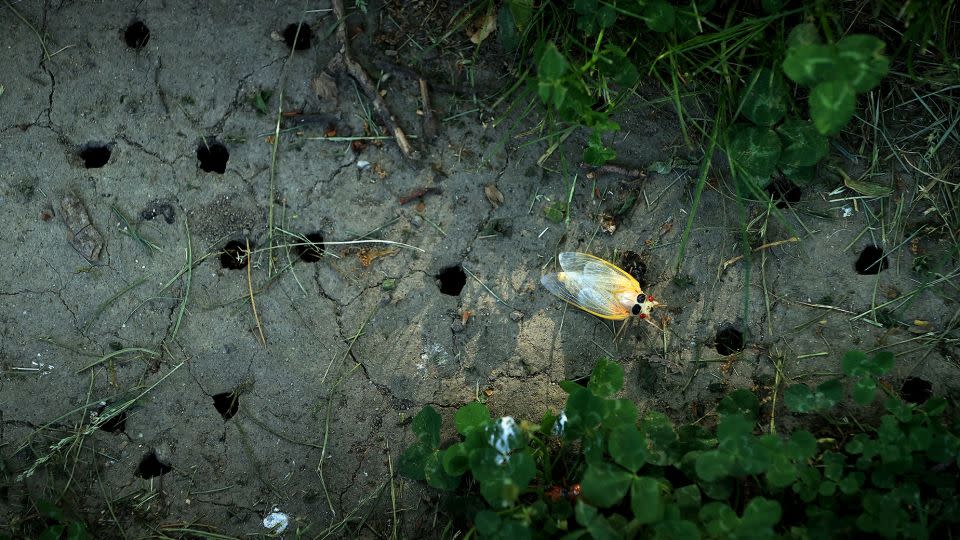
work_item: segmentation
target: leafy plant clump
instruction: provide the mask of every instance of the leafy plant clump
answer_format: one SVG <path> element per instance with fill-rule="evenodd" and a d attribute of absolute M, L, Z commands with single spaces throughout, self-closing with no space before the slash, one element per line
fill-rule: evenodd
<path fill-rule="evenodd" d="M 891 68 L 891 58 L 885 55 L 885 42 L 875 35 L 853 32 L 842 7 L 809 0 L 797 3 L 774 0 L 746 3 L 724 3 L 711 0 L 676 1 L 656 0 L 577 0 L 539 4 L 526 0 L 504 0 L 498 18 L 502 45 L 531 57 L 536 67 L 531 79 L 548 118 L 570 125 L 586 127 L 592 132 L 584 152 L 584 161 L 598 165 L 617 157 L 614 151 L 603 144 L 602 134 L 621 129 L 611 115 L 629 101 L 642 79 L 659 82 L 677 113 L 685 138 L 713 131 L 700 121 L 707 109 L 717 111 L 721 148 L 727 152 L 734 174 L 754 182 L 754 188 L 763 188 L 774 174 L 781 174 L 799 184 L 811 181 L 814 167 L 827 153 L 827 137 L 838 134 L 854 116 L 857 96 L 875 88 Z M 916 20 L 908 14 L 890 10 L 886 5 L 878 8 L 878 23 L 870 28 L 887 29 Z M 908 65 L 916 49 L 902 46 L 898 50 Z M 900 33 L 901 45 L 912 43 L 914 38 Z M 856 11 L 849 16 L 857 22 Z"/>
<path fill-rule="evenodd" d="M 623 385 L 623 369 L 613 361 L 599 360 L 586 386 L 569 381 L 562 384 L 569 397 L 560 415 L 548 414 L 537 424 L 508 417 L 492 418 L 484 405 L 475 401 L 460 408 L 453 419 L 460 440 L 441 449 L 441 416 L 427 405 L 411 423 L 418 440 L 401 456 L 400 473 L 457 495 L 447 497 L 449 511 L 470 529 L 465 538 L 525 539 L 558 537 L 608 539 L 642 537 L 687 539 L 708 538 L 830 538 L 868 534 L 886 537 L 926 538 L 940 536 L 960 525 L 960 503 L 957 498 L 960 445 L 956 424 L 949 425 L 944 415 L 946 400 L 933 398 L 920 405 L 904 402 L 889 391 L 883 405 L 886 412 L 875 427 L 862 427 L 837 437 L 820 437 L 801 429 L 786 435 L 758 432 L 759 399 L 743 388 L 725 396 L 718 406 L 716 425 L 709 428 L 694 424 L 675 426 L 663 413 L 649 412 L 640 416 L 633 402 L 615 397 Z M 892 367 L 892 355 L 849 352 L 841 362 L 856 404 L 872 404 L 879 391 L 878 378 Z M 798 413 L 828 414 L 841 400 L 846 382 L 838 379 L 813 388 L 802 384 L 789 387 L 784 398 L 787 408 Z"/>

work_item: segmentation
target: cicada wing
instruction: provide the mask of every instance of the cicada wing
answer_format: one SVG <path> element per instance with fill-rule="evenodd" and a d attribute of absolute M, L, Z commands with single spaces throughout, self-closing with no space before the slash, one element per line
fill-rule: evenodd
<path fill-rule="evenodd" d="M 640 287 L 636 280 L 628 273 L 615 265 L 603 259 L 588 254 L 576 252 L 561 252 L 558 257 L 561 268 L 566 272 L 586 274 L 590 279 L 599 280 L 612 286 L 622 287 L 622 290 L 637 290 L 639 295 Z"/>
<path fill-rule="evenodd" d="M 596 287 L 581 274 L 566 272 L 556 274 L 548 274 L 541 277 L 541 284 L 552 293 L 563 300 L 598 317 L 619 320 L 627 317 L 631 314 L 618 300 L 616 293 L 612 290 Z"/>

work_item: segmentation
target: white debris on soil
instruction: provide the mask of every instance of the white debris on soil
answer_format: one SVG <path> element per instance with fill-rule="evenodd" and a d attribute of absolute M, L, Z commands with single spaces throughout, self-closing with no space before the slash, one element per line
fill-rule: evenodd
<path fill-rule="evenodd" d="M 501 418 L 497 426 L 491 433 L 489 439 L 489 443 L 498 453 L 496 461 L 498 465 L 501 465 L 509 460 L 510 445 L 509 442 L 511 437 L 517 437 L 519 433 L 516 421 L 513 417 L 507 416 Z"/>
<path fill-rule="evenodd" d="M 263 519 L 263 526 L 272 532 L 278 534 L 283 533 L 289 525 L 289 516 L 281 511 L 276 507 L 274 507 L 273 511 L 265 517 Z"/>
<path fill-rule="evenodd" d="M 362 170 L 367 168 L 370 166 L 370 162 L 365 160 L 358 160 L 356 164 L 358 168 Z"/>
<path fill-rule="evenodd" d="M 853 214 L 853 210 L 852 206 L 848 205 L 846 205 L 842 207 L 842 217 L 844 218 L 848 218 L 852 216 Z"/>
<path fill-rule="evenodd" d="M 559 415 L 556 419 L 553 428 L 553 433 L 559 436 L 563 434 L 568 420 L 567 416 L 564 410 L 562 410 Z"/>

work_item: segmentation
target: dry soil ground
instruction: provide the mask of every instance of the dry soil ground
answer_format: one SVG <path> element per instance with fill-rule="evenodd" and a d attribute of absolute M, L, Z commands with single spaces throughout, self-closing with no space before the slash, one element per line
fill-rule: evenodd
<path fill-rule="evenodd" d="M 421 154 L 416 162 L 405 158 L 392 140 L 336 140 L 384 132 L 370 121 L 369 101 L 346 74 L 319 77 L 339 48 L 326 2 L 263 2 L 18 2 L 0 5 L 0 338 L 0 536 L 41 526 L 32 504 L 39 499 L 60 500 L 103 537 L 196 529 L 243 537 L 269 533 L 262 520 L 275 510 L 290 518 L 286 537 L 306 528 L 309 534 L 387 534 L 397 518 L 406 536 L 425 536 L 446 524 L 434 511 L 432 490 L 389 473 L 407 443 L 409 418 L 428 402 L 446 415 L 479 395 L 495 413 L 535 419 L 565 400 L 558 381 L 587 375 L 598 356 L 617 358 L 628 374 L 625 395 L 646 407 L 693 420 L 709 413 L 725 391 L 750 386 L 769 399 L 774 384 L 816 379 L 838 371 L 838 357 L 849 348 L 892 347 L 900 356 L 891 384 L 898 388 L 907 377 L 922 377 L 939 395 L 957 391 L 956 311 L 955 279 L 929 285 L 911 268 L 922 252 L 948 277 L 957 261 L 939 258 L 936 233 L 909 236 L 935 219 L 915 182 L 892 168 L 880 182 L 899 181 L 894 197 L 866 200 L 830 178 L 792 196 L 779 221 L 760 204 L 746 208 L 754 246 L 798 236 L 801 240 L 756 251 L 750 261 L 729 261 L 740 254 L 740 209 L 722 182 L 710 181 L 679 274 L 674 270 L 697 171 L 678 157 L 688 157 L 671 110 L 642 104 L 619 119 L 625 130 L 612 142 L 623 164 L 648 170 L 641 180 L 579 168 L 583 137 L 574 134 L 539 166 L 537 160 L 549 147 L 531 121 L 513 124 L 515 113 L 472 98 L 511 82 L 505 62 L 476 51 L 459 30 L 437 45 L 454 11 L 441 3 L 373 3 L 347 23 L 355 55 L 379 83 L 382 92 Z M 588 251 L 630 266 L 667 307 L 655 317 L 667 332 L 635 320 L 621 328 L 565 306 L 537 284 L 561 251 Z M 418 84 L 412 71 L 397 66 L 416 65 L 431 82 L 440 135 L 424 138 Z M 327 245 L 323 255 L 288 246 L 301 240 L 282 231 L 335 241 L 383 239 L 419 248 L 382 244 Z M 886 252 L 882 272 L 857 272 L 857 258 L 871 245 Z M 300 16 L 312 31 L 309 46 L 290 52 Z M 274 164 L 272 135 L 279 106 L 306 115 L 283 118 Z M 546 210 L 570 197 L 569 221 L 551 221 Z M 632 199 L 636 201 L 610 235 L 608 218 Z M 493 205 L 484 189 L 495 183 L 503 202 Z M 254 251 L 248 268 L 242 255 L 248 240 Z"/>

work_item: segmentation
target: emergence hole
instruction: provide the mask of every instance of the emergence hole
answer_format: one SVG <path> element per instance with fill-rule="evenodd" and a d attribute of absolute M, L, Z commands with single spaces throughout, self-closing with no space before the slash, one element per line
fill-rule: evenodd
<path fill-rule="evenodd" d="M 150 36 L 150 31 L 146 24 L 141 21 L 134 21 L 126 27 L 123 33 L 123 39 L 127 46 L 136 50 L 142 49 L 148 43 Z"/>
<path fill-rule="evenodd" d="M 439 287 L 442 294 L 453 296 L 459 296 L 466 283 L 466 275 L 460 264 L 442 269 L 435 277 L 439 280 Z"/>
<path fill-rule="evenodd" d="M 236 392 L 232 391 L 230 392 L 225 392 L 214 395 L 213 398 L 214 405 L 219 414 L 223 417 L 224 421 L 230 420 L 238 411 L 239 407 L 239 396 Z"/>
<path fill-rule="evenodd" d="M 246 244 L 237 240 L 231 240 L 223 248 L 220 258 L 221 267 L 225 269 L 237 270 L 246 268 L 248 256 L 247 251 Z"/>
<path fill-rule="evenodd" d="M 229 151 L 223 144 L 217 141 L 201 141 L 197 148 L 197 157 L 199 161 L 200 169 L 206 172 L 212 172 L 222 174 L 225 172 L 227 162 L 229 158 Z"/>
<path fill-rule="evenodd" d="M 647 266 L 639 254 L 633 251 L 625 251 L 620 259 L 621 267 L 624 270 L 637 280 L 641 287 L 646 287 L 646 276 Z"/>
<path fill-rule="evenodd" d="M 294 252 L 303 262 L 313 263 L 319 261 L 323 256 L 325 249 L 323 245 L 324 238 L 321 232 L 317 231 L 303 236 L 308 241 L 319 245 L 300 245 L 294 246 Z M 301 239 L 297 239 L 296 243 L 304 243 Z"/>
<path fill-rule="evenodd" d="M 802 192 L 801 188 L 786 179 L 782 178 L 769 184 L 765 189 L 775 203 L 777 208 L 786 208 L 789 204 L 793 204 L 797 203 L 801 200 Z"/>
<path fill-rule="evenodd" d="M 78 152 L 78 156 L 83 162 L 85 168 L 90 169 L 104 167 L 108 162 L 111 155 L 111 149 L 109 145 L 98 143 L 89 143 L 81 147 Z"/>
<path fill-rule="evenodd" d="M 284 41 L 289 48 L 296 50 L 305 50 L 309 49 L 311 45 L 312 31 L 309 25 L 304 24 L 300 25 L 296 24 L 289 24 L 282 33 Z M 299 34 L 298 32 L 299 25 Z"/>
<path fill-rule="evenodd" d="M 144 479 L 148 479 L 164 475 L 172 470 L 171 466 L 160 461 L 154 452 L 152 451 L 143 457 L 138 466 L 136 471 L 136 475 Z"/>
<path fill-rule="evenodd" d="M 927 401 L 932 395 L 932 382 L 916 377 L 908 377 L 903 383 L 900 392 L 901 397 L 908 402 L 917 404 L 921 404 Z"/>
<path fill-rule="evenodd" d="M 889 267 L 889 263 L 886 256 L 881 248 L 875 245 L 871 245 L 864 248 L 855 263 L 855 269 L 858 274 L 865 275 L 875 275 Z"/>
<path fill-rule="evenodd" d="M 121 433 L 125 431 L 127 416 L 126 411 L 122 411 L 99 426 L 101 430 L 111 433 Z"/>
<path fill-rule="evenodd" d="M 720 355 L 727 356 L 742 351 L 745 347 L 745 338 L 742 332 L 732 327 L 728 327 L 718 331 L 715 338 L 715 348 Z"/>

